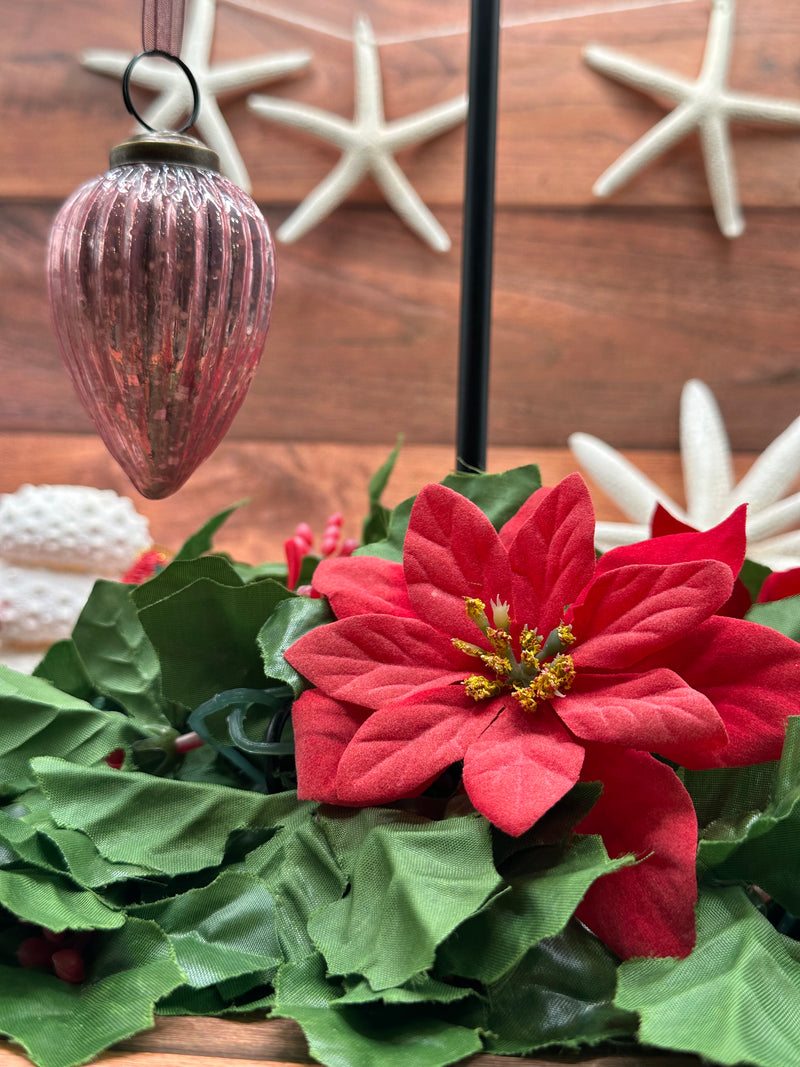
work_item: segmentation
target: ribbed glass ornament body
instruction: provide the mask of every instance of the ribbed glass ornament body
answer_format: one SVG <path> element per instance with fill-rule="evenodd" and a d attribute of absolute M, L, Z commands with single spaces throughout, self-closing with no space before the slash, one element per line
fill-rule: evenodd
<path fill-rule="evenodd" d="M 115 168 L 80 187 L 62 207 L 51 230 L 48 256 L 51 315 L 61 354 L 76 391 L 109 450 L 142 495 L 157 499 L 176 491 L 222 440 L 245 396 L 260 359 L 268 329 L 275 278 L 274 246 L 266 224 L 252 198 L 214 171 L 166 163 L 135 163 Z"/>

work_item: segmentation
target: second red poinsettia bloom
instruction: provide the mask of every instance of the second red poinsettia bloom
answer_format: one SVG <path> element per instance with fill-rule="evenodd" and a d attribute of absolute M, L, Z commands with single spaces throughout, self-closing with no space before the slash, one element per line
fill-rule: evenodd
<path fill-rule="evenodd" d="M 728 598 L 744 555 L 744 509 L 712 531 L 661 537 L 594 557 L 594 512 L 583 481 L 576 474 L 550 490 L 539 490 L 498 533 L 480 509 L 461 495 L 437 484 L 422 489 L 412 510 L 401 564 L 366 556 L 322 562 L 313 584 L 329 601 L 338 620 L 304 635 L 286 654 L 290 663 L 317 687 L 302 694 L 293 711 L 299 796 L 338 804 L 373 805 L 419 795 L 451 764 L 463 760 L 463 785 L 474 806 L 504 832 L 522 834 L 579 780 L 602 781 L 603 794 L 578 831 L 601 834 L 612 856 L 634 853 L 641 861 L 595 883 L 578 915 L 619 955 L 686 955 L 693 945 L 697 827 L 692 802 L 673 770 L 651 753 L 693 768 L 764 761 L 780 755 L 787 714 L 800 712 L 800 661 L 797 644 L 756 624 L 715 616 Z"/>

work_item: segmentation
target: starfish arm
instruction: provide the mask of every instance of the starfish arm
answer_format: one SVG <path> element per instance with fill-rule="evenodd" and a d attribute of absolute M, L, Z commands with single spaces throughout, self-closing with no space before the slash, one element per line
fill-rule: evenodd
<path fill-rule="evenodd" d="M 466 95 L 462 95 L 413 115 L 389 123 L 383 130 L 382 144 L 393 153 L 411 145 L 434 138 L 462 123 L 466 119 L 468 105 Z"/>
<path fill-rule="evenodd" d="M 716 89 L 722 89 L 726 83 L 733 45 L 735 10 L 735 0 L 712 0 L 712 5 L 704 55 L 699 81 Z"/>
<path fill-rule="evenodd" d="M 153 101 L 145 112 L 143 118 L 148 125 L 157 130 L 174 128 L 180 119 L 189 115 L 192 107 L 192 95 L 188 86 L 177 86 L 170 90 L 164 91 Z M 201 110 L 204 105 L 204 99 L 201 95 Z"/>
<path fill-rule="evenodd" d="M 122 52 L 99 49 L 89 49 L 82 52 L 80 56 L 80 62 L 82 66 L 91 72 L 121 79 L 132 57 L 131 55 Z M 132 79 L 136 83 L 136 75 L 140 73 L 138 66 L 134 71 Z M 159 86 L 147 86 L 156 88 Z"/>
<path fill-rule="evenodd" d="M 286 126 L 300 130 L 308 134 L 333 144 L 344 151 L 355 145 L 356 137 L 352 124 L 341 117 L 312 106 L 262 95 L 251 95 L 247 101 L 248 108 L 258 115 Z"/>
<path fill-rule="evenodd" d="M 697 108 L 691 101 L 680 105 L 649 130 L 620 156 L 599 178 L 592 189 L 597 197 L 605 197 L 617 190 L 639 171 L 667 151 L 687 135 L 698 123 Z"/>
<path fill-rule="evenodd" d="M 301 69 L 310 63 L 311 54 L 306 50 L 253 57 L 215 66 L 209 71 L 205 80 L 208 91 L 215 95 L 249 87 L 277 79 Z"/>
<path fill-rule="evenodd" d="M 797 525 L 800 521 L 800 493 L 796 493 L 752 515 L 747 525 L 748 538 L 753 541 L 762 541 Z"/>
<path fill-rule="evenodd" d="M 727 119 L 713 112 L 700 120 L 699 131 L 707 178 L 714 211 L 719 227 L 724 236 L 732 239 L 741 235 L 745 228 L 739 201 L 736 174 Z"/>
<path fill-rule="evenodd" d="M 181 52 L 182 57 L 195 74 L 199 68 L 207 69 L 212 46 L 216 15 L 216 0 L 192 0 L 188 14 Z"/>
<path fill-rule="evenodd" d="M 680 442 L 688 520 L 691 525 L 703 531 L 714 525 L 731 510 L 729 506 L 733 482 L 731 454 L 727 435 L 721 415 L 711 390 L 701 381 L 691 380 L 684 385 L 681 397 L 680 422 Z"/>
<path fill-rule="evenodd" d="M 584 61 L 593 69 L 619 83 L 652 95 L 665 97 L 677 102 L 687 99 L 692 92 L 694 83 L 659 66 L 639 60 L 617 50 L 600 45 L 587 45 L 583 52 Z"/>
<path fill-rule="evenodd" d="M 751 545 L 748 551 L 748 557 L 776 571 L 781 571 L 800 567 L 800 530 L 794 530 Z"/>
<path fill-rule="evenodd" d="M 408 227 L 436 251 L 445 252 L 452 246 L 449 236 L 418 195 L 394 159 L 389 156 L 380 156 L 370 162 L 370 170 L 392 208 Z"/>
<path fill-rule="evenodd" d="M 582 433 L 573 433 L 568 440 L 569 447 L 578 462 L 598 485 L 633 522 L 648 529 L 656 504 L 660 503 L 673 514 L 682 518 L 683 513 L 676 503 L 663 493 L 660 488 L 613 448 L 594 436 Z"/>
<path fill-rule="evenodd" d="M 595 531 L 595 547 L 603 553 L 613 548 L 636 543 L 650 538 L 650 527 L 646 524 L 636 524 L 616 522 L 597 521 Z"/>
<path fill-rule="evenodd" d="M 249 175 L 234 139 L 216 102 L 213 97 L 204 96 L 196 126 L 205 142 L 218 153 L 220 160 L 220 169 L 228 178 L 246 192 L 250 192 L 251 186 Z"/>
<path fill-rule="evenodd" d="M 746 122 L 757 122 L 792 125 L 800 125 L 800 103 L 794 101 L 768 98 L 760 95 L 735 92 L 727 92 L 723 97 L 726 113 L 730 119 Z"/>
<path fill-rule="evenodd" d="M 734 504 L 749 503 L 751 512 L 755 513 L 779 500 L 796 481 L 800 472 L 800 415 L 760 454 L 734 491 Z"/>
<path fill-rule="evenodd" d="M 376 40 L 370 21 L 366 16 L 360 16 L 355 20 L 354 31 L 355 105 L 355 123 L 359 126 L 364 126 L 370 130 L 378 130 L 384 123 L 384 111 L 380 64 Z"/>
<path fill-rule="evenodd" d="M 362 162 L 352 154 L 349 153 L 342 157 L 332 170 L 312 191 L 292 214 L 285 221 L 277 231 L 277 236 L 283 243 L 291 243 L 302 237 L 337 208 L 365 174 L 365 168 Z"/>

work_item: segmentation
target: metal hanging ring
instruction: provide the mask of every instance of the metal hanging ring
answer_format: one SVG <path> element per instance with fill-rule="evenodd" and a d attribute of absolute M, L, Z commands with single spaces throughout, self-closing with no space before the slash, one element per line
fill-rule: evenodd
<path fill-rule="evenodd" d="M 182 133 L 194 125 L 198 117 L 200 106 L 200 92 L 195 78 L 188 66 L 177 56 L 159 49 L 154 49 L 141 52 L 133 57 L 125 69 L 122 81 L 122 91 L 124 104 L 128 112 L 146 129 L 152 132 L 160 132 L 146 122 L 138 113 L 130 95 L 130 80 L 134 68 L 141 59 L 149 57 L 158 57 L 166 59 L 174 63 L 181 68 L 189 83 L 193 99 L 193 104 L 191 112 L 186 122 L 175 132 Z"/>

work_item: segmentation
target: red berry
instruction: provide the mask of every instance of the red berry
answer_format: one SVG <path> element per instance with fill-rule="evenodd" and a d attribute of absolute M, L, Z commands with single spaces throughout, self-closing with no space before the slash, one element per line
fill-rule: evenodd
<path fill-rule="evenodd" d="M 50 964 L 54 946 L 42 937 L 30 937 L 21 942 L 16 953 L 18 961 L 23 968 L 48 967 Z"/>
<path fill-rule="evenodd" d="M 44 939 L 45 939 L 52 944 L 59 944 L 64 941 L 66 935 L 66 931 L 55 932 L 44 928 L 42 928 L 41 932 Z"/>
<path fill-rule="evenodd" d="M 121 748 L 116 748 L 109 753 L 104 759 L 108 766 L 114 769 L 121 769 L 124 763 L 125 757 L 125 751 Z"/>
<path fill-rule="evenodd" d="M 79 953 L 74 949 L 67 948 L 56 951 L 52 956 L 52 963 L 55 975 L 64 981 L 74 984 L 82 982 L 85 976 L 85 969 L 83 961 Z"/>

